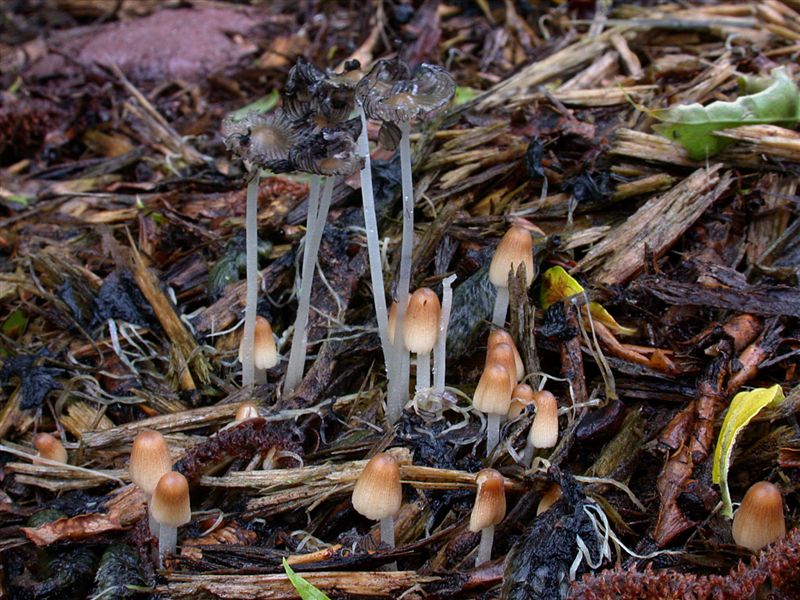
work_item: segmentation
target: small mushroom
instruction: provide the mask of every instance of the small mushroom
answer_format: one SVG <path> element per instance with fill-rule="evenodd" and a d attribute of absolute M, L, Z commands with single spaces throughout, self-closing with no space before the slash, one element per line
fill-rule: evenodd
<path fill-rule="evenodd" d="M 245 401 L 241 403 L 235 415 L 235 422 L 241 422 L 248 419 L 255 418 L 259 417 L 258 409 L 254 403 Z"/>
<path fill-rule="evenodd" d="M 513 349 L 516 372 L 516 380 L 520 381 L 524 378 L 525 374 L 523 362 L 512 337 L 507 331 L 501 328 L 495 328 L 489 333 L 487 344 L 487 350 L 497 344 L 502 343 L 508 344 Z"/>
<path fill-rule="evenodd" d="M 754 484 L 748 489 L 739 508 L 733 517 L 732 530 L 733 539 L 736 543 L 755 552 L 777 540 L 784 537 L 786 533 L 782 494 L 779 488 L 770 482 L 762 481 Z"/>
<path fill-rule="evenodd" d="M 441 307 L 438 297 L 434 291 L 428 288 L 419 288 L 410 297 L 407 316 L 404 329 L 404 341 L 406 350 L 417 354 L 416 366 L 417 370 L 417 390 L 430 389 L 430 376 L 431 372 L 430 357 L 438 338 Z"/>
<path fill-rule="evenodd" d="M 542 495 L 538 504 L 536 514 L 537 516 L 545 512 L 555 504 L 562 496 L 562 491 L 561 486 L 556 483 L 553 483 L 548 486 L 543 495 Z"/>
<path fill-rule="evenodd" d="M 267 319 L 259 315 L 256 317 L 255 324 L 253 351 L 253 355 L 255 374 L 255 382 L 259 384 L 266 384 L 266 371 L 277 365 L 279 361 L 279 357 L 271 325 Z M 239 360 L 242 361 L 244 353 L 244 337 L 242 337 L 239 350 Z"/>
<path fill-rule="evenodd" d="M 154 491 L 151 506 L 151 511 L 154 519 L 159 525 L 159 567 L 163 566 L 163 556 L 174 553 L 177 545 L 177 528 L 189 522 L 191 518 L 189 487 L 186 478 L 178 472 L 171 471 L 162 476 L 159 480 Z"/>
<path fill-rule="evenodd" d="M 129 463 L 129 474 L 132 482 L 144 492 L 148 501 L 148 511 L 150 531 L 154 535 L 158 535 L 159 531 L 158 523 L 154 520 L 152 510 L 152 497 L 158 483 L 162 476 L 171 471 L 173 465 L 171 456 L 165 439 L 160 432 L 152 430 L 143 430 L 134 438 Z"/>
<path fill-rule="evenodd" d="M 514 352 L 511 346 L 505 343 L 500 343 L 489 347 L 487 350 L 485 365 L 494 364 L 500 364 L 506 368 L 509 374 L 510 383 L 512 390 L 517 383 L 516 370 Z"/>
<path fill-rule="evenodd" d="M 62 442 L 54 436 L 48 433 L 39 433 L 33 439 L 33 444 L 37 451 L 40 457 L 53 461 L 66 464 L 68 461 L 68 454 Z"/>
<path fill-rule="evenodd" d="M 485 367 L 473 396 L 473 406 L 478 410 L 487 414 L 487 441 L 486 452 L 488 457 L 499 442 L 499 429 L 500 419 L 506 415 L 511 401 L 511 394 L 512 390 L 510 373 L 505 367 L 499 364 L 490 364 Z"/>
<path fill-rule="evenodd" d="M 496 470 L 488 468 L 479 472 L 476 477 L 476 482 L 478 489 L 473 509 L 470 517 L 469 530 L 476 533 L 481 531 L 481 538 L 475 566 L 478 566 L 490 560 L 495 526 L 502 521 L 506 513 L 506 502 L 504 482 L 503 476 Z"/>
<path fill-rule="evenodd" d="M 516 419 L 529 406 L 533 404 L 535 393 L 533 389 L 529 385 L 520 383 L 515 386 L 512 391 L 512 398 L 507 415 L 508 420 Z"/>
<path fill-rule="evenodd" d="M 394 537 L 394 518 L 399 511 L 402 503 L 402 488 L 399 469 L 396 459 L 387 453 L 379 453 L 372 457 L 364 468 L 355 485 L 352 495 L 352 503 L 355 510 L 369 519 L 380 521 L 381 537 L 382 542 L 393 548 L 395 544 Z"/>
<path fill-rule="evenodd" d="M 535 392 L 533 402 L 536 408 L 536 414 L 528 435 L 523 460 L 524 464 L 530 465 L 537 449 L 551 448 L 555 446 L 558 440 L 559 427 L 558 422 L 558 406 L 555 396 L 547 391 Z"/>
<path fill-rule="evenodd" d="M 492 321 L 495 326 L 500 327 L 504 326 L 509 300 L 508 282 L 510 273 L 515 273 L 520 263 L 525 265 L 526 282 L 529 287 L 532 282 L 535 274 L 533 258 L 533 243 L 529 232 L 525 229 L 514 225 L 506 233 L 501 240 L 496 249 L 490 265 L 489 276 L 491 282 L 497 290 Z"/>

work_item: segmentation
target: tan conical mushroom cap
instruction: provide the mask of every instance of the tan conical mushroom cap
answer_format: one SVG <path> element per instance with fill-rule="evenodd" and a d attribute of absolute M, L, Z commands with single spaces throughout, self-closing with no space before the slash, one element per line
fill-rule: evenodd
<path fill-rule="evenodd" d="M 517 382 L 516 377 L 516 370 L 514 356 L 514 352 L 511 346 L 504 343 L 499 343 L 488 348 L 485 362 L 485 366 L 492 364 L 499 364 L 506 368 L 509 374 L 512 391 Z"/>
<path fill-rule="evenodd" d="M 525 374 L 523 362 L 512 337 L 506 330 L 499 328 L 494 328 L 489 335 L 487 345 L 487 352 L 495 345 L 503 343 L 507 344 L 513 349 L 516 373 L 516 381 L 519 381 L 523 379 Z"/>
<path fill-rule="evenodd" d="M 498 364 L 486 365 L 473 397 L 473 406 L 484 413 L 506 415 L 510 406 L 512 389 L 511 382 L 511 376 L 506 368 Z"/>
<path fill-rule="evenodd" d="M 254 403 L 245 401 L 241 403 L 235 415 L 235 421 L 241 421 L 246 420 L 251 418 L 260 417 L 256 406 Z"/>
<path fill-rule="evenodd" d="M 62 443 L 59 439 L 48 433 L 38 433 L 33 440 L 33 444 L 40 457 L 65 464 L 68 462 L 68 455 L 66 450 Z"/>
<path fill-rule="evenodd" d="M 765 481 L 761 481 L 751 486 L 746 493 L 739 508 L 734 516 L 732 527 L 733 538 L 736 543 L 755 552 L 767 545 L 785 536 L 786 532 L 781 491 L 773 484 Z"/>
<path fill-rule="evenodd" d="M 558 440 L 558 408 L 556 399 L 551 392 L 544 391 L 534 392 L 534 403 L 536 407 L 536 414 L 528 436 L 528 443 L 535 448 L 550 448 L 555 446 Z"/>
<path fill-rule="evenodd" d="M 161 526 L 178 527 L 189 522 L 191 518 L 191 512 L 188 482 L 184 476 L 177 472 L 170 471 L 160 478 L 151 499 L 150 510 L 153 517 Z"/>
<path fill-rule="evenodd" d="M 476 475 L 476 481 L 478 488 L 474 506 L 470 518 L 469 531 L 477 532 L 488 527 L 499 524 L 506 515 L 506 501 L 503 475 L 493 469 L 484 469 Z"/>
<path fill-rule="evenodd" d="M 528 287 L 532 283 L 534 276 L 533 247 L 532 239 L 528 231 L 520 227 L 512 226 L 503 237 L 497 247 L 490 265 L 489 274 L 490 281 L 497 287 L 507 288 L 509 273 L 512 269 L 516 272 L 518 265 L 524 262 L 526 270 L 526 280 Z"/>
<path fill-rule="evenodd" d="M 397 315 L 399 304 L 397 300 L 393 300 L 389 309 L 387 320 L 387 335 L 390 343 L 394 345 L 395 334 Z"/>
<path fill-rule="evenodd" d="M 378 520 L 395 515 L 399 512 L 402 502 L 402 488 L 399 467 L 396 461 L 390 454 L 381 453 L 376 455 L 368 462 L 357 481 L 352 494 L 352 503 L 355 510 L 369 519 Z"/>
<path fill-rule="evenodd" d="M 254 346 L 254 364 L 256 369 L 263 370 L 271 369 L 279 363 L 279 357 L 272 329 L 268 319 L 257 315 L 255 323 Z"/>
<path fill-rule="evenodd" d="M 547 489 L 541 498 L 538 505 L 536 514 L 537 516 L 546 511 L 561 498 L 562 494 L 561 486 L 553 482 Z"/>
<path fill-rule="evenodd" d="M 428 288 L 419 288 L 410 297 L 404 325 L 404 344 L 409 351 L 416 353 L 432 352 L 438 337 L 439 319 L 441 312 L 441 306 L 438 297 L 434 291 Z"/>
<path fill-rule="evenodd" d="M 166 441 L 161 433 L 151 430 L 142 430 L 135 438 L 132 447 L 129 468 L 131 480 L 148 495 L 152 495 L 160 478 L 172 469 L 172 461 Z"/>
<path fill-rule="evenodd" d="M 519 416 L 529 405 L 533 404 L 534 396 L 535 392 L 528 384 L 517 384 L 512 391 L 512 400 L 507 415 L 507 419 L 513 419 Z"/>

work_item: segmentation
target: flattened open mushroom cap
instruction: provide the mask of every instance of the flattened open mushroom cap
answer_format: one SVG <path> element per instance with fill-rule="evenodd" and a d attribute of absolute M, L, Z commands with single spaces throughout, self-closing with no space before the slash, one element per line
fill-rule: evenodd
<path fill-rule="evenodd" d="M 369 117 L 390 122 L 409 121 L 417 117 L 440 109 L 448 103 L 455 93 L 456 85 L 448 71 L 441 67 L 424 63 L 417 68 L 413 74 L 409 74 L 408 66 L 399 59 L 379 61 L 369 74 L 356 86 L 356 97 L 362 102 L 365 111 Z"/>
<path fill-rule="evenodd" d="M 222 127 L 222 133 L 225 138 L 226 147 L 248 162 L 278 172 L 291 170 L 289 156 L 291 149 L 301 141 L 303 136 L 284 112 L 280 110 L 271 113 L 252 112 L 238 118 L 226 118 Z"/>
<path fill-rule="evenodd" d="M 291 68 L 282 94 L 284 111 L 293 119 L 304 119 L 315 109 L 312 105 L 319 86 L 325 79 L 325 74 L 304 58 L 299 56 L 295 65 Z"/>
<path fill-rule="evenodd" d="M 321 131 L 307 138 L 290 152 L 290 161 L 297 170 L 326 176 L 330 175 L 347 176 L 363 168 L 363 158 L 358 154 L 356 141 L 361 131 L 361 124 L 360 119 L 351 119 L 334 128 L 325 128 Z"/>

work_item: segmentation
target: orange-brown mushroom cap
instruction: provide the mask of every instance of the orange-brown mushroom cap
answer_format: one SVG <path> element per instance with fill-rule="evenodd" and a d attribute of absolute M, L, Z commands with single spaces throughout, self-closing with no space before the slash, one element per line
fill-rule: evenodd
<path fill-rule="evenodd" d="M 486 366 L 476 388 L 473 398 L 473 406 L 484 413 L 506 415 L 511 401 L 512 386 L 509 372 L 505 367 L 499 364 L 491 364 Z"/>
<path fill-rule="evenodd" d="M 68 455 L 66 450 L 61 441 L 54 436 L 48 433 L 38 433 L 33 440 L 33 444 L 41 457 L 47 459 L 66 464 L 68 461 Z"/>
<path fill-rule="evenodd" d="M 441 312 L 441 305 L 438 297 L 434 291 L 428 288 L 418 288 L 410 297 L 404 325 L 404 342 L 407 349 L 415 353 L 424 353 L 432 351 L 436 343 L 438 336 L 439 320 Z"/>
<path fill-rule="evenodd" d="M 158 482 L 162 476 L 172 470 L 172 461 L 168 447 L 162 434 L 153 430 L 142 430 L 135 438 L 132 447 L 129 466 L 130 479 L 148 495 L 152 495 Z"/>
<path fill-rule="evenodd" d="M 515 386 L 512 391 L 512 398 L 507 415 L 507 419 L 513 419 L 519 416 L 529 405 L 533 404 L 535 391 L 529 385 L 520 383 Z"/>
<path fill-rule="evenodd" d="M 556 399 L 553 394 L 547 391 L 534 392 L 534 397 L 533 401 L 536 407 L 536 414 L 529 433 L 528 440 L 529 444 L 535 448 L 550 448 L 555 446 L 558 440 L 558 407 Z"/>
<path fill-rule="evenodd" d="M 523 379 L 525 374 L 522 359 L 511 335 L 506 330 L 499 328 L 495 328 L 489 333 L 487 344 L 487 352 L 495 345 L 503 343 L 507 344 L 513 348 L 516 373 L 516 380 L 519 381 Z"/>
<path fill-rule="evenodd" d="M 160 478 L 153 494 L 150 507 L 152 516 L 161 526 L 178 527 L 189 522 L 191 518 L 191 513 L 188 480 L 178 472 L 170 471 Z"/>
<path fill-rule="evenodd" d="M 509 273 L 512 269 L 515 273 L 520 264 L 525 264 L 526 282 L 529 287 L 534 278 L 533 245 L 530 233 L 522 227 L 512 226 L 503 237 L 497 247 L 490 265 L 489 274 L 490 281 L 497 287 L 507 288 Z"/>
<path fill-rule="evenodd" d="M 355 485 L 352 496 L 352 503 L 355 510 L 369 519 L 378 520 L 395 515 L 399 512 L 402 502 L 402 488 L 399 467 L 396 460 L 390 454 L 380 453 L 371 458 L 360 475 Z"/>
<path fill-rule="evenodd" d="M 506 500 L 503 476 L 496 470 L 487 468 L 479 472 L 476 477 L 476 481 L 478 488 L 474 506 L 470 518 L 469 531 L 477 532 L 488 527 L 499 524 L 506 515 Z"/>
<path fill-rule="evenodd" d="M 783 537 L 786 533 L 782 494 L 778 487 L 769 482 L 761 481 L 751 486 L 746 493 L 739 508 L 734 516 L 732 527 L 733 538 L 736 543 L 755 552 L 767 545 Z"/>

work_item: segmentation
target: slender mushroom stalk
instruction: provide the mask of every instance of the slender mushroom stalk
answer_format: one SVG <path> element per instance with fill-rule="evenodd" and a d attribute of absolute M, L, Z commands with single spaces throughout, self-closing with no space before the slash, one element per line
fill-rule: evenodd
<path fill-rule="evenodd" d="M 474 394 L 473 405 L 477 410 L 487 413 L 487 435 L 486 456 L 490 456 L 493 449 L 497 446 L 499 439 L 499 429 L 500 419 L 507 414 L 511 399 L 512 386 L 510 373 L 505 367 L 499 364 L 490 364 L 485 367 Z"/>
<path fill-rule="evenodd" d="M 430 377 L 431 373 L 430 354 L 436 344 L 439 331 L 439 322 L 441 311 L 439 300 L 434 291 L 428 288 L 420 288 L 412 294 L 409 301 L 407 317 L 404 330 L 404 338 L 405 346 L 408 351 L 416 353 L 417 357 L 417 391 L 430 388 Z"/>
<path fill-rule="evenodd" d="M 507 415 L 507 419 L 510 420 L 515 419 L 525 411 L 527 407 L 534 403 L 535 392 L 528 384 L 517 384 L 512 391 L 512 398 Z"/>
<path fill-rule="evenodd" d="M 294 391 L 302 379 L 307 349 L 308 322 L 314 269 L 331 200 L 335 178 L 327 177 L 323 185 L 317 216 L 312 222 L 309 214 L 309 223 L 313 223 L 312 230 L 307 232 L 304 252 L 297 314 L 294 326 L 294 333 L 284 385 L 284 396 Z"/>
<path fill-rule="evenodd" d="M 558 440 L 558 408 L 556 398 L 552 393 L 545 391 L 535 392 L 533 401 L 536 408 L 536 414 L 528 434 L 526 446 L 523 457 L 523 464 L 530 466 L 537 449 L 550 448 L 554 447 Z"/>
<path fill-rule="evenodd" d="M 506 513 L 506 501 L 503 475 L 493 469 L 484 469 L 476 475 L 476 481 L 478 488 L 474 506 L 470 518 L 469 530 L 476 533 L 481 531 L 481 538 L 475 565 L 476 567 L 490 560 L 495 526 L 502 521 Z"/>
<path fill-rule="evenodd" d="M 48 433 L 39 433 L 33 439 L 33 444 L 37 451 L 39 456 L 43 458 L 62 463 L 68 463 L 68 455 L 64 446 L 60 440 L 54 436 Z"/>
<path fill-rule="evenodd" d="M 489 277 L 497 292 L 493 313 L 492 322 L 496 327 L 504 327 L 509 301 L 509 276 L 516 271 L 517 267 L 521 264 L 525 265 L 526 282 L 529 287 L 534 279 L 533 245 L 531 237 L 527 230 L 513 225 L 505 234 L 496 248 L 489 270 Z"/>
<path fill-rule="evenodd" d="M 142 430 L 134 439 L 131 452 L 129 466 L 129 472 L 132 482 L 144 492 L 148 501 L 148 514 L 150 530 L 152 535 L 158 535 L 159 531 L 158 523 L 153 519 L 152 504 L 152 497 L 158 483 L 162 476 L 171 471 L 173 462 L 166 441 L 161 433 L 153 430 Z"/>
<path fill-rule="evenodd" d="M 163 567 L 163 556 L 174 553 L 177 545 L 177 528 L 189 522 L 191 518 L 191 512 L 188 482 L 182 474 L 171 471 L 160 478 L 154 492 L 151 505 L 153 517 L 159 525 L 159 568 Z"/>
<path fill-rule="evenodd" d="M 440 394 L 444 392 L 445 382 L 446 360 L 446 350 L 447 336 L 452 305 L 452 284 L 457 277 L 454 273 L 443 280 L 442 285 L 443 285 L 442 308 L 439 323 L 439 329 L 437 343 L 434 352 L 434 392 Z"/>
<path fill-rule="evenodd" d="M 785 536 L 786 532 L 782 495 L 780 489 L 770 482 L 762 481 L 751 486 L 746 493 L 739 508 L 734 516 L 732 526 L 732 533 L 734 541 L 739 545 L 747 548 L 754 552 Z"/>
<path fill-rule="evenodd" d="M 362 124 L 362 129 L 358 141 L 358 152 L 364 160 L 364 166 L 360 172 L 360 178 L 370 272 L 379 336 L 386 366 L 387 376 L 392 364 L 390 344 L 387 337 L 388 318 L 381 258 L 378 227 L 375 206 L 371 168 L 366 116 L 361 102 L 357 102 L 357 111 Z"/>
<path fill-rule="evenodd" d="M 352 503 L 355 510 L 362 515 L 370 519 L 380 521 L 381 541 L 393 549 L 395 545 L 394 532 L 394 518 L 399 511 L 402 503 L 402 488 L 399 467 L 394 457 L 386 453 L 380 453 L 370 459 L 356 482 L 352 495 Z"/>

